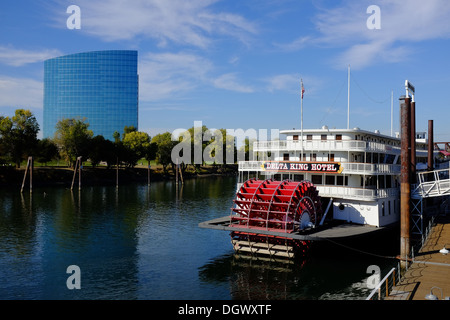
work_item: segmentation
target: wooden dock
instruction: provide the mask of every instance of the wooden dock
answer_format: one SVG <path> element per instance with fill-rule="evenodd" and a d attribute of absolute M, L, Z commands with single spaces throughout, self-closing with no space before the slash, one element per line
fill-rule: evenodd
<path fill-rule="evenodd" d="M 445 245 L 450 251 L 450 216 L 438 217 L 435 224 L 427 240 L 419 253 L 415 255 L 414 260 L 405 274 L 401 282 L 395 286 L 389 296 L 384 300 L 425 300 L 425 296 L 429 295 L 432 287 L 439 287 L 442 291 L 442 298 L 440 289 L 433 289 L 433 293 L 440 300 L 450 296 L 450 253 L 445 255 L 439 252 Z"/>

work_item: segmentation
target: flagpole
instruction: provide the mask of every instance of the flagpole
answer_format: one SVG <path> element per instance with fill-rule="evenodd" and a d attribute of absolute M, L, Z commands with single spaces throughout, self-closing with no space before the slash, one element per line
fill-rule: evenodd
<path fill-rule="evenodd" d="M 301 156 L 300 161 L 303 161 L 303 143 L 304 145 L 303 136 L 303 95 L 304 91 L 303 82 L 301 78 Z"/>
<path fill-rule="evenodd" d="M 348 106 L 347 123 L 347 129 L 349 129 L 350 125 L 350 63 L 348 66 Z"/>

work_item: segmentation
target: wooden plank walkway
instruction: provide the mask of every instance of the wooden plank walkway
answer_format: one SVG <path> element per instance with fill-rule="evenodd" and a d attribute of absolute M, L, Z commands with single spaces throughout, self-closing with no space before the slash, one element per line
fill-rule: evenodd
<path fill-rule="evenodd" d="M 385 300 L 425 300 L 425 296 L 429 294 L 432 287 L 436 286 L 442 289 L 443 293 L 443 298 L 450 297 L 450 254 L 444 255 L 438 251 L 445 247 L 450 250 L 450 216 L 446 217 L 437 217 L 436 223 L 423 247 L 418 254 L 414 257 L 414 261 L 405 274 L 400 284 L 396 286 Z M 441 299 L 441 293 L 439 289 L 434 289 L 432 293 Z"/>

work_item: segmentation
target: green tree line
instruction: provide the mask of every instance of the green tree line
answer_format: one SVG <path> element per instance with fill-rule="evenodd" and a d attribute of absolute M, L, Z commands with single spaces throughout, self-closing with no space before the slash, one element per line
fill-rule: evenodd
<path fill-rule="evenodd" d="M 175 165 L 172 160 L 172 150 L 181 140 L 173 142 L 171 132 L 166 132 L 150 137 L 147 133 L 138 131 L 132 126 L 124 128 L 122 136 L 117 130 L 113 135 L 114 141 L 109 140 L 100 135 L 94 135 L 86 119 L 64 119 L 59 121 L 56 126 L 56 132 L 53 138 L 38 139 L 39 125 L 31 110 L 17 109 L 14 116 L 10 117 L 0 116 L 0 164 L 14 163 L 18 169 L 22 161 L 26 160 L 28 156 L 33 156 L 36 161 L 44 164 L 59 159 L 67 162 L 69 166 L 74 166 L 77 157 L 81 156 L 84 161 L 89 160 L 93 167 L 105 162 L 108 167 L 118 165 L 133 167 L 143 158 L 149 162 L 154 159 L 163 166 L 164 172 Z M 232 138 L 234 142 L 234 137 L 227 135 L 225 129 L 219 129 L 223 139 L 213 137 L 204 142 L 202 137 L 196 137 L 193 127 L 187 130 L 191 137 L 191 146 L 193 151 L 195 139 L 202 141 L 202 152 L 207 152 L 212 159 L 218 150 L 222 150 L 224 160 L 226 151 L 232 146 L 232 152 L 236 156 L 236 149 L 235 144 L 225 144 Z M 195 171 L 199 170 L 200 164 L 195 164 L 193 160 L 190 164 L 180 163 L 182 171 L 186 170 L 187 166 L 191 165 Z M 248 138 L 243 146 L 247 156 L 250 151 Z M 208 131 L 208 127 L 202 126 L 202 136 Z M 217 164 L 213 162 L 208 164 L 224 166 L 224 162 Z M 222 144 L 220 149 L 213 147 Z"/>

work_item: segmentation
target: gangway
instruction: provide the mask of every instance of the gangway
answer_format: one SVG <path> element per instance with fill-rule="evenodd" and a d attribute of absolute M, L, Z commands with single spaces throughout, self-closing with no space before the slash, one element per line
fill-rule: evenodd
<path fill-rule="evenodd" d="M 417 175 L 417 183 L 412 185 L 411 190 L 412 190 L 411 195 L 412 209 L 411 213 L 412 223 L 412 228 L 411 230 L 412 234 L 416 234 L 423 235 L 424 199 L 442 197 L 444 198 L 440 205 L 441 205 L 441 209 L 448 210 L 443 207 L 448 207 L 450 203 L 450 168 L 437 170 L 418 172 Z"/>
<path fill-rule="evenodd" d="M 450 142 L 435 142 L 434 145 L 434 150 L 438 151 L 440 153 L 445 157 L 449 157 L 450 155 Z"/>

